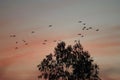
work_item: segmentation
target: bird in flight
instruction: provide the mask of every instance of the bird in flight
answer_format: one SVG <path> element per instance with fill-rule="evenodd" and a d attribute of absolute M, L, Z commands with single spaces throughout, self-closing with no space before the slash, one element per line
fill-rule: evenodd
<path fill-rule="evenodd" d="M 9 36 L 12 37 L 12 35 Z"/>
<path fill-rule="evenodd" d="M 28 45 L 28 43 L 25 43 L 25 45 Z"/>
<path fill-rule="evenodd" d="M 16 37 L 16 35 L 10 35 L 10 37 Z"/>
<path fill-rule="evenodd" d="M 42 43 L 44 45 L 47 43 Z"/>
<path fill-rule="evenodd" d="M 56 40 L 52 41 L 55 42 L 56 42 Z"/>
<path fill-rule="evenodd" d="M 15 47 L 15 49 L 18 49 L 18 47 Z"/>
<path fill-rule="evenodd" d="M 92 27 L 89 27 L 89 29 L 92 29 Z"/>
<path fill-rule="evenodd" d="M 81 35 L 81 33 L 77 34 L 80 35 Z"/>
<path fill-rule="evenodd" d="M 86 23 L 83 23 L 83 25 L 86 25 Z"/>
<path fill-rule="evenodd" d="M 99 29 L 96 29 L 96 31 L 99 31 Z"/>
<path fill-rule="evenodd" d="M 49 25 L 49 27 L 52 27 L 52 25 Z"/>
<path fill-rule="evenodd" d="M 89 30 L 89 28 L 85 29 L 88 30 Z"/>
<path fill-rule="evenodd" d="M 16 40 L 16 45 L 18 43 Z"/>
<path fill-rule="evenodd" d="M 83 30 L 87 27 L 83 27 L 82 30 Z"/>
<path fill-rule="evenodd" d="M 78 23 L 82 23 L 82 21 L 78 21 Z"/>
<path fill-rule="evenodd" d="M 44 40 L 44 42 L 47 42 L 47 40 Z"/>
<path fill-rule="evenodd" d="M 77 42 L 77 40 L 74 40 L 74 42 Z"/>
<path fill-rule="evenodd" d="M 80 37 L 85 37 L 83 35 Z"/>
<path fill-rule="evenodd" d="M 30 32 L 33 33 L 35 33 L 35 31 Z"/>
<path fill-rule="evenodd" d="M 25 42 L 27 41 L 23 40 L 21 41 Z"/>
<path fill-rule="evenodd" d="M 16 37 L 16 35 L 13 35 L 13 37 Z"/>

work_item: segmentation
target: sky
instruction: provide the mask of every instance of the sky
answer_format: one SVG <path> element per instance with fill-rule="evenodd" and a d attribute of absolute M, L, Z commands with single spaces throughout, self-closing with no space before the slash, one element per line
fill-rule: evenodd
<path fill-rule="evenodd" d="M 67 45 L 72 45 L 74 44 L 74 40 L 80 40 L 81 43 L 85 50 L 89 51 L 95 62 L 99 65 L 100 69 L 100 76 L 102 80 L 120 80 L 120 45 L 120 0 L 0 0 L 0 80 L 37 80 L 37 77 L 39 73 L 37 66 L 40 62 L 45 56 L 46 55 L 50 53 L 54 53 L 54 48 L 60 40 L 65 41 Z M 87 23 L 85 24 L 86 27 L 91 27 L 94 29 L 90 30 L 82 30 L 83 26 L 82 23 Z M 80 37 L 77 33 L 80 33 L 84 35 L 84 37 Z M 43 45 L 44 40 L 48 40 L 46 44 L 47 45 Z M 16 37 L 10 37 L 10 35 L 14 35 L 15 33 Z M 22 41 L 24 40 L 29 44 L 27 45 Z M 83 22 L 78 24 L 78 21 L 82 21 Z M 99 32 L 94 30 L 99 29 Z M 57 43 L 52 41 L 57 40 Z M 50 28 L 49 25 L 53 25 Z M 14 48 L 18 47 L 18 49 Z M 34 33 L 31 32 L 34 31 Z M 18 42 L 17 44 L 15 43 Z"/>

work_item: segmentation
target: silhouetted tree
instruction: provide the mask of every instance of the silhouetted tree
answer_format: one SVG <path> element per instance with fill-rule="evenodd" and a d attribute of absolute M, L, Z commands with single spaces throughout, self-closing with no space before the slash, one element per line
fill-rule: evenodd
<path fill-rule="evenodd" d="M 74 46 L 68 45 L 67 48 L 65 42 L 61 41 L 63 42 L 58 43 L 56 47 L 55 48 L 54 54 L 51 53 L 44 58 L 38 66 L 39 72 L 40 70 L 40 75 L 37 77 L 42 80 L 42 79 L 49 80 L 60 80 L 58 79 L 67 80 L 100 80 L 99 75 L 98 77 L 99 73 L 99 68 L 97 64 L 93 63 L 94 60 L 92 58 L 88 52 L 89 51 L 84 51 L 82 45 L 81 47 L 80 41 L 77 41 Z"/>

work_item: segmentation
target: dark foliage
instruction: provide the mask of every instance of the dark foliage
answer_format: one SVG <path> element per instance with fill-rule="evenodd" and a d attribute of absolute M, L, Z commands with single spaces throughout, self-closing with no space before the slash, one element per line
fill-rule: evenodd
<path fill-rule="evenodd" d="M 55 51 L 54 54 L 50 54 L 46 56 L 38 66 L 39 72 L 40 70 L 40 75 L 37 77 L 42 80 L 44 80 L 42 79 L 49 80 L 60 80 L 58 79 L 65 80 L 101 80 L 98 75 L 99 75 L 99 68 L 97 64 L 93 63 L 94 60 L 91 58 L 89 53 L 87 52 L 89 51 L 84 51 L 82 46 L 81 45 L 79 41 L 77 42 L 76 42 L 74 46 L 68 45 L 67 48 L 65 42 L 61 42 L 57 44 L 57 47 L 55 47 Z"/>

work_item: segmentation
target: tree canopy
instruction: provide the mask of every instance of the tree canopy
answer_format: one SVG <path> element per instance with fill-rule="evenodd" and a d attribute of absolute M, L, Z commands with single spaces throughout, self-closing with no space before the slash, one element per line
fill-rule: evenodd
<path fill-rule="evenodd" d="M 44 79 L 47 80 L 101 80 L 98 75 L 99 75 L 99 66 L 95 63 L 94 62 L 94 61 L 90 55 L 88 51 L 84 51 L 82 45 L 81 46 L 80 41 L 75 42 L 75 44 L 73 46 L 71 45 L 66 46 L 66 43 L 62 41 L 61 42 L 57 44 L 57 45 L 54 49 L 54 54 L 51 53 L 44 58 L 38 66 L 37 66 L 40 72 L 40 75 L 37 77 L 42 80 Z"/>

